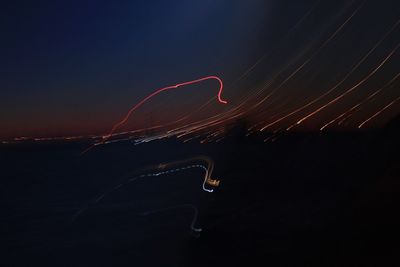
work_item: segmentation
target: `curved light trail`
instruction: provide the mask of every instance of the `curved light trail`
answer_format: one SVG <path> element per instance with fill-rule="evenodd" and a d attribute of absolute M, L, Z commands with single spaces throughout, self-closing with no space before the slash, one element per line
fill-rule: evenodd
<path fill-rule="evenodd" d="M 141 107 L 143 104 L 155 96 L 164 91 L 170 90 L 171 89 L 175 89 L 180 87 L 189 85 L 193 84 L 212 79 L 217 80 L 219 84 L 219 90 L 217 96 L 218 101 L 222 104 L 227 104 L 227 101 L 222 99 L 223 83 L 221 79 L 219 77 L 215 76 L 208 76 L 206 77 L 201 78 L 194 80 L 185 82 L 165 87 L 158 89 L 143 99 L 131 108 L 125 116 L 121 121 L 114 125 L 110 132 L 105 136 L 103 136 L 102 142 L 104 142 L 110 138 L 116 130 L 126 123 L 127 121 L 134 111 Z"/>

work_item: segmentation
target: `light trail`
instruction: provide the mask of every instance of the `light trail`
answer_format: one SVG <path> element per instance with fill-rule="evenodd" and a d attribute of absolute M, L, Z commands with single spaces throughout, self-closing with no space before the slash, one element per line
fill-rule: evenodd
<path fill-rule="evenodd" d="M 298 125 L 302 123 L 306 120 L 314 116 L 320 112 L 338 101 L 347 95 L 355 90 L 362 85 L 379 70 L 380 70 L 393 55 L 397 50 L 399 48 L 400 44 L 398 44 L 385 58 L 378 66 L 359 82 L 355 85 L 330 101 L 304 117 L 296 122 L 296 123 L 289 127 L 291 129 L 293 126 Z"/>
<path fill-rule="evenodd" d="M 326 128 L 330 125 L 334 123 L 338 120 L 344 117 L 345 118 L 338 123 L 340 124 L 344 122 L 344 120 L 345 120 L 349 118 L 352 114 L 351 112 L 355 111 L 358 108 L 362 105 L 368 102 L 381 92 L 387 87 L 395 81 L 400 75 L 400 73 L 396 74 L 391 80 L 382 87 L 367 97 L 357 104 L 353 106 L 349 109 L 329 122 L 324 125 L 324 126 L 320 128 L 320 131 L 324 130 Z"/>
<path fill-rule="evenodd" d="M 397 97 L 397 98 L 385 106 L 377 112 L 371 116 L 371 117 L 364 121 L 360 124 L 359 124 L 358 128 L 360 129 L 367 123 L 373 119 L 378 116 L 387 109 L 397 102 L 400 98 L 400 97 Z"/>
<path fill-rule="evenodd" d="M 123 186 L 131 183 L 139 179 L 151 177 L 156 177 L 164 175 L 183 171 L 194 168 L 199 168 L 205 171 L 204 180 L 203 178 L 202 189 L 206 192 L 211 193 L 215 190 L 205 187 L 208 185 L 214 187 L 218 187 L 221 181 L 211 178 L 214 168 L 214 163 L 211 158 L 204 156 L 198 156 L 192 158 L 171 162 L 166 163 L 162 163 L 155 165 L 142 169 L 142 172 L 153 169 L 159 170 L 159 171 L 142 174 L 128 179 L 118 184 L 105 192 L 104 192 L 91 201 L 78 211 L 73 217 L 73 222 L 85 211 L 92 205 L 99 203 L 105 196 L 119 189 Z M 182 167 L 172 168 L 175 166 L 186 164 L 190 162 L 197 162 L 201 161 L 206 163 L 206 166 L 199 164 L 192 164 L 186 165 Z"/>
<path fill-rule="evenodd" d="M 327 40 L 312 53 L 312 55 L 306 60 L 297 68 L 285 79 L 271 92 L 265 98 L 260 101 L 258 105 L 262 104 L 263 103 L 268 99 L 284 85 L 290 80 L 298 73 L 320 53 L 338 34 L 353 18 L 355 16 L 365 3 L 365 1 L 363 1 L 363 3 L 345 20 Z"/>
<path fill-rule="evenodd" d="M 233 84 L 237 83 L 243 79 L 250 73 L 263 61 L 274 52 L 274 50 L 294 32 L 294 30 L 298 28 L 308 17 L 315 9 L 319 4 L 322 1 L 318 0 L 303 17 L 301 17 L 299 21 L 292 27 L 278 43 L 274 48 L 273 50 L 268 52 L 264 54 L 238 78 L 233 82 Z"/>
<path fill-rule="evenodd" d="M 180 87 L 189 85 L 197 83 L 208 80 L 213 79 L 217 80 L 219 83 L 219 90 L 217 96 L 218 101 L 223 104 L 227 104 L 227 101 L 222 99 L 221 95 L 223 90 L 223 83 L 221 79 L 219 77 L 215 76 L 208 76 L 203 78 L 202 78 L 173 85 L 165 87 L 158 89 L 143 99 L 131 108 L 126 115 L 121 121 L 114 125 L 110 132 L 105 136 L 103 138 L 103 142 L 110 138 L 115 131 L 127 122 L 127 121 L 133 112 L 139 108 L 146 102 L 153 97 L 160 93 L 171 89 L 175 89 Z"/>
<path fill-rule="evenodd" d="M 341 80 L 330 89 L 328 91 L 302 106 L 298 108 L 286 115 L 268 124 L 260 129 L 260 131 L 263 131 L 268 128 L 293 115 L 303 110 L 322 99 L 323 98 L 334 91 L 348 79 L 361 65 L 382 43 L 398 26 L 400 24 L 400 20 L 398 20 L 383 36 L 361 59 Z M 287 129 L 288 130 L 295 126 L 294 124 Z"/>

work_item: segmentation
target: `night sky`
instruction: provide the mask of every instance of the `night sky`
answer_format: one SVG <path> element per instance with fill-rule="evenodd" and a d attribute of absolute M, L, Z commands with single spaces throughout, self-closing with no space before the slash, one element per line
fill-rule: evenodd
<path fill-rule="evenodd" d="M 400 27 L 395 26 L 400 18 L 400 3 L 396 1 L 339 1 L 259 0 L 245 1 L 220 0 L 173 1 L 12 1 L 2 4 L 0 26 L 2 34 L 1 50 L 0 107 L 1 138 L 25 136 L 60 136 L 105 133 L 138 101 L 158 88 L 211 75 L 218 75 L 224 82 L 224 97 L 230 101 L 228 105 L 220 106 L 215 101 L 191 119 L 196 120 L 230 110 L 244 103 L 246 112 L 241 116 L 260 128 L 282 117 L 274 126 L 286 128 L 360 82 L 388 56 L 387 61 L 370 77 L 353 91 L 333 103 L 297 128 L 316 130 L 361 102 L 351 113 L 351 117 L 342 124 L 331 124 L 331 128 L 352 129 L 378 112 L 383 111 L 366 124 L 367 128 L 380 127 L 400 112 L 398 83 L 396 79 L 370 99 L 366 99 L 396 76 L 400 69 L 400 52 L 396 48 L 400 41 Z M 159 95 L 131 118 L 127 129 L 152 126 L 160 121 L 169 122 L 193 111 L 215 96 L 217 85 L 210 80 L 201 84 Z M 330 94 L 296 114 L 285 116 L 323 94 L 340 82 L 349 72 L 376 44 L 377 48 Z M 256 109 L 249 108 L 272 92 L 274 93 Z"/>

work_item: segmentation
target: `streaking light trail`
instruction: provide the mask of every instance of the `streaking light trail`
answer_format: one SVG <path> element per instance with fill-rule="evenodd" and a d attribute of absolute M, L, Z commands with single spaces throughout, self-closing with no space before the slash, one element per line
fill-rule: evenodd
<path fill-rule="evenodd" d="M 371 94 L 363 100 L 346 111 L 329 122 L 324 125 L 324 126 L 320 128 L 321 131 L 325 129 L 327 127 L 340 119 L 344 117 L 339 123 L 343 123 L 343 121 L 349 118 L 352 114 L 351 112 L 352 112 L 364 104 L 371 100 L 384 89 L 394 81 L 400 76 L 400 73 L 399 73 L 394 77 L 389 81 L 389 82 L 379 89 L 373 93 Z"/>
<path fill-rule="evenodd" d="M 302 123 L 306 120 L 315 115 L 329 106 L 335 103 L 362 85 L 372 76 L 385 65 L 386 62 L 390 59 L 400 46 L 400 44 L 398 44 L 382 62 L 374 69 L 364 78 L 359 82 L 343 93 L 336 97 L 332 100 L 325 104 L 309 114 L 298 121 L 297 120 L 296 125 L 298 125 Z"/>
<path fill-rule="evenodd" d="M 399 100 L 400 100 L 400 97 L 397 98 L 388 104 L 373 115 L 369 118 L 363 122 L 358 126 L 359 130 L 361 128 L 367 123 L 379 115 L 387 109 L 389 108 Z"/>
<path fill-rule="evenodd" d="M 125 116 L 121 121 L 114 125 L 110 133 L 105 136 L 103 136 L 102 142 L 104 142 L 111 137 L 113 133 L 119 128 L 127 122 L 127 121 L 134 111 L 141 107 L 142 105 L 153 97 L 162 92 L 165 91 L 172 89 L 177 89 L 177 88 L 193 84 L 212 79 L 217 80 L 219 84 L 219 90 L 217 96 L 217 100 L 222 104 L 227 104 L 227 101 L 222 99 L 221 95 L 223 90 L 223 83 L 221 79 L 219 77 L 215 76 L 209 76 L 201 78 L 194 80 L 185 82 L 174 85 L 169 86 L 158 89 L 143 99 L 131 108 Z"/>
<path fill-rule="evenodd" d="M 83 207 L 77 211 L 73 217 L 72 222 L 76 221 L 80 215 L 90 208 L 93 205 L 98 203 L 104 199 L 106 195 L 108 195 L 131 183 L 144 178 L 156 177 L 197 168 L 204 170 L 205 173 L 202 188 L 206 192 L 210 193 L 214 190 L 206 187 L 206 185 L 213 187 L 218 187 L 220 183 L 219 180 L 211 178 L 214 168 L 214 164 L 211 158 L 204 156 L 195 157 L 177 161 L 157 164 L 146 168 L 141 171 L 146 173 L 134 177 L 129 178 L 96 197 L 96 198 L 90 201 Z M 189 207 L 194 211 L 194 216 L 190 227 L 193 232 L 201 232 L 202 228 L 196 228 L 195 225 L 198 215 L 198 211 L 196 207 L 190 204 L 183 204 L 179 205 L 141 213 L 141 215 L 145 216 L 159 212 L 182 207 Z M 204 162 L 207 164 L 194 164 L 197 162 Z M 152 170 L 154 171 L 147 174 L 147 170 Z"/>
<path fill-rule="evenodd" d="M 269 127 L 274 125 L 279 122 L 303 110 L 322 99 L 326 96 L 333 92 L 347 80 L 367 59 L 381 44 L 398 26 L 400 24 L 400 20 L 393 25 L 389 31 L 385 33 L 383 37 L 366 53 L 363 57 L 339 82 L 330 89 L 321 95 L 309 102 L 286 115 L 272 122 L 260 129 L 262 131 L 263 131 Z M 288 129 L 292 128 L 295 125 L 291 125 Z M 321 128 L 325 128 L 325 126 Z"/>

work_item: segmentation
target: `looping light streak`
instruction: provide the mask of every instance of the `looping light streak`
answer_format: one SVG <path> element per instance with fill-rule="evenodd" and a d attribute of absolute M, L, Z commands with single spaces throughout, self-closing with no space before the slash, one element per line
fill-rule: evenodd
<path fill-rule="evenodd" d="M 218 187 L 220 182 L 219 180 L 213 179 L 211 178 L 214 168 L 214 163 L 212 159 L 206 156 L 199 156 L 191 158 L 167 163 L 162 163 L 148 167 L 142 170 L 143 171 L 152 169 L 159 170 L 157 171 L 139 175 L 122 182 L 96 197 L 96 198 L 88 203 L 76 213 L 73 217 L 73 222 L 85 211 L 93 204 L 100 202 L 105 196 L 119 189 L 123 186 L 133 182 L 139 179 L 150 177 L 156 177 L 164 175 L 178 172 L 183 171 L 194 168 L 199 168 L 205 171 L 204 179 L 202 184 L 202 188 L 205 192 L 212 193 L 214 190 L 206 187 L 206 184 L 213 187 Z M 185 165 L 181 167 L 177 167 L 173 168 L 174 166 L 178 166 L 192 162 L 197 162 L 202 161 L 206 163 L 206 166 L 199 164 L 195 164 Z"/>
<path fill-rule="evenodd" d="M 134 111 L 141 107 L 143 104 L 153 97 L 160 93 L 171 89 L 175 89 L 180 87 L 189 85 L 193 84 L 212 79 L 217 80 L 219 84 L 219 90 L 217 96 L 218 101 L 222 104 L 227 104 L 228 102 L 227 101 L 222 99 L 221 95 L 223 90 L 223 83 L 221 79 L 219 77 L 215 76 L 209 76 L 201 78 L 194 80 L 185 82 L 165 87 L 158 89 L 143 99 L 131 108 L 125 116 L 121 121 L 114 125 L 110 132 L 110 133 L 105 136 L 103 136 L 102 142 L 104 142 L 112 136 L 115 131 L 127 122 L 127 121 Z"/>

